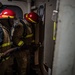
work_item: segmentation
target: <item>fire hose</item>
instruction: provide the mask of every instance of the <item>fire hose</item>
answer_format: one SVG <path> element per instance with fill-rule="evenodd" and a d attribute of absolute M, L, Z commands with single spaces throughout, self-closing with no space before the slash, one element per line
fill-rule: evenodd
<path fill-rule="evenodd" d="M 35 44 L 33 45 L 26 45 L 21 47 L 17 47 L 11 48 L 6 51 L 5 52 L 0 54 L 0 63 L 1 63 L 3 59 L 9 56 L 13 53 L 17 51 L 24 50 L 22 49 L 27 49 L 32 47 L 36 48 L 40 47 L 40 44 Z"/>

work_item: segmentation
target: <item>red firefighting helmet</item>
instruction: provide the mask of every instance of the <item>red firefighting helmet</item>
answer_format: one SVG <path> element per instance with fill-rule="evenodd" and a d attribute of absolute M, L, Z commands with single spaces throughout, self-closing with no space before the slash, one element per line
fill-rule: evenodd
<path fill-rule="evenodd" d="M 4 9 L 0 14 L 0 19 L 4 19 L 11 18 L 11 19 L 15 18 L 16 15 L 15 12 L 10 9 Z"/>
<path fill-rule="evenodd" d="M 30 12 L 29 14 L 24 14 L 24 17 L 28 22 L 33 23 L 38 23 L 39 19 L 39 18 L 38 14 L 34 12 Z"/>

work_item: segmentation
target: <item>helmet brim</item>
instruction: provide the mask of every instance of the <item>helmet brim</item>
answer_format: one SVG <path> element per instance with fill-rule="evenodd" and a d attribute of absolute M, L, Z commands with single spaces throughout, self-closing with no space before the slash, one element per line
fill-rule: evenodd
<path fill-rule="evenodd" d="M 17 19 L 14 17 L 4 17 L 1 15 L 0 14 L 0 19 Z"/>
<path fill-rule="evenodd" d="M 3 15 L 0 15 L 0 19 L 5 19 L 1 16 Z"/>

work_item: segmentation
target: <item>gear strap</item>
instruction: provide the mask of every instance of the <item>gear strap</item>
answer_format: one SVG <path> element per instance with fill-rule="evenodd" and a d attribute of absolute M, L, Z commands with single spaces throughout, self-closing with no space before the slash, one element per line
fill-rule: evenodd
<path fill-rule="evenodd" d="M 26 37 L 27 33 L 27 27 L 25 23 L 21 20 L 20 21 L 23 25 L 24 30 L 23 35 L 23 37 Z"/>

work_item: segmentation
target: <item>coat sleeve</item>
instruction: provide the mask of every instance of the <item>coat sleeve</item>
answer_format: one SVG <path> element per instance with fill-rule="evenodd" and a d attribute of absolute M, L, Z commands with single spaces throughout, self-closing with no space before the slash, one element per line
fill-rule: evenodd
<path fill-rule="evenodd" d="M 2 27 L 0 27 L 0 46 L 2 44 L 3 40 L 3 34 L 4 36 L 3 32 Z"/>

